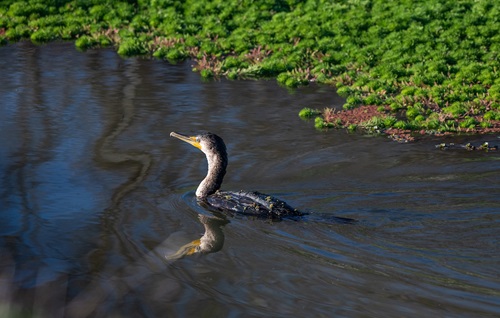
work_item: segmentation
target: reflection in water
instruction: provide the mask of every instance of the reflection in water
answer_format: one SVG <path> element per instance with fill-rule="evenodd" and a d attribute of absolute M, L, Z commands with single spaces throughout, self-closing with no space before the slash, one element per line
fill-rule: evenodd
<path fill-rule="evenodd" d="M 205 231 L 202 237 L 183 246 L 174 254 L 165 256 L 167 260 L 173 260 L 181 258 L 188 255 L 192 255 L 196 253 L 206 254 L 207 253 L 215 253 L 222 249 L 224 242 L 223 226 L 224 226 L 230 222 L 222 215 L 216 216 L 208 216 L 203 214 L 199 214 L 199 220 L 204 225 Z"/>
<path fill-rule="evenodd" d="M 126 297 L 127 294 L 133 293 L 140 289 L 142 284 L 156 275 L 163 273 L 166 267 L 185 256 L 196 254 L 214 253 L 222 249 L 224 242 L 224 234 L 221 228 L 229 222 L 221 215 L 213 215 L 209 216 L 200 214 L 198 216 L 200 221 L 204 226 L 205 232 L 201 238 L 193 241 L 183 246 L 176 252 L 172 253 L 173 244 L 175 240 L 170 237 L 166 239 L 152 250 L 125 267 L 121 269 L 111 277 L 104 279 L 100 278 L 90 283 L 85 290 L 79 293 L 65 308 L 66 314 L 72 317 L 88 317 L 89 315 L 99 313 L 99 308 L 105 300 L 111 298 L 120 299 Z"/>
<path fill-rule="evenodd" d="M 102 163 L 109 163 L 116 164 L 130 162 L 136 164 L 140 167 L 136 176 L 131 176 L 128 181 L 119 186 L 114 192 L 112 200 L 113 207 L 116 207 L 120 202 L 121 198 L 136 187 L 146 178 L 152 163 L 151 155 L 144 153 L 133 153 L 129 152 L 125 153 L 114 148 L 113 144 L 120 135 L 130 127 L 135 113 L 135 108 L 134 104 L 137 87 L 141 81 L 137 72 L 138 64 L 137 60 L 131 60 L 125 66 L 124 74 L 128 80 L 128 84 L 123 87 L 122 115 L 115 124 L 114 123 L 109 132 L 104 134 L 102 138 L 97 142 L 96 153 L 98 161 Z"/>
<path fill-rule="evenodd" d="M 98 190 L 87 187 L 88 180 L 93 178 L 92 173 L 87 174 L 83 173 L 85 160 L 75 160 L 75 156 L 86 159 L 90 146 L 86 137 L 98 127 L 99 123 L 86 120 L 85 112 L 74 98 L 77 90 L 71 81 L 60 81 L 54 78 L 53 73 L 45 68 L 43 48 L 26 45 L 19 58 L 22 62 L 20 68 L 18 63 L 4 63 L 0 87 L 8 93 L 2 95 L 2 111 L 0 170 L 2 174 L 0 192 L 2 200 L 2 211 L 0 229 L 2 246 L 8 248 L 1 256 L 11 255 L 16 264 L 13 280 L 21 286 L 29 287 L 49 282 L 78 267 L 74 261 L 84 255 L 91 244 L 87 238 L 81 234 L 82 229 L 93 235 L 97 232 L 91 225 L 95 219 L 91 211 L 98 208 L 100 204 Z M 71 127 L 73 117 L 79 117 L 82 125 L 86 124 L 86 132 L 82 132 L 81 127 Z M 61 240 L 67 242 L 70 237 L 77 239 L 81 244 L 76 245 L 62 244 Z M 73 221 L 78 214 L 78 222 Z M 100 113 L 96 110 L 96 117 Z"/>

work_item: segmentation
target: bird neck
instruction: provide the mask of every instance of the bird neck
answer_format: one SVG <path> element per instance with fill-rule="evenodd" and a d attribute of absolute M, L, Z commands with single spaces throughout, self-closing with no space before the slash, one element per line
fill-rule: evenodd
<path fill-rule="evenodd" d="M 221 187 L 226 170 L 227 164 L 227 158 L 218 154 L 206 154 L 207 159 L 208 163 L 208 172 L 206 176 L 197 188 L 196 193 L 197 198 L 202 199 L 216 192 Z"/>

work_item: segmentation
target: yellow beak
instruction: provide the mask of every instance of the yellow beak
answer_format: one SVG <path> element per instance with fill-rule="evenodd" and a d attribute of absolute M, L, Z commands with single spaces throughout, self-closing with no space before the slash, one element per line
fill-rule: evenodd
<path fill-rule="evenodd" d="M 194 136 L 188 136 L 174 132 L 171 132 L 169 136 L 177 138 L 192 145 L 201 150 L 201 144 L 198 142 L 196 137 Z"/>
<path fill-rule="evenodd" d="M 170 255 L 166 255 L 165 258 L 169 260 L 176 260 L 182 258 L 182 257 L 195 254 L 197 251 L 197 247 L 199 247 L 201 243 L 200 239 L 197 239 L 183 246 L 174 254 Z"/>
<path fill-rule="evenodd" d="M 196 253 L 196 249 L 200 246 L 201 242 L 200 239 L 198 239 L 191 242 L 192 243 L 187 244 L 189 247 L 186 253 L 186 255 L 191 255 L 195 253 Z"/>

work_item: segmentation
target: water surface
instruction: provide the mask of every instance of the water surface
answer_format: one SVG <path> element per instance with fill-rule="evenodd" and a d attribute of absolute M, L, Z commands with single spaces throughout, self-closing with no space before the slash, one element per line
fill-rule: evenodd
<path fill-rule="evenodd" d="M 296 116 L 301 108 L 341 107 L 342 102 L 331 88 L 313 85 L 290 92 L 271 81 L 202 81 L 187 62 L 177 65 L 142 59 L 122 59 L 109 49 L 77 52 L 71 44 L 59 43 L 42 46 L 20 43 L 0 48 L 1 75 L 0 80 L 0 169 L 1 174 L 0 193 L 0 312 L 32 311 L 45 317 L 172 316 L 222 317 L 302 316 L 411 317 L 436 316 L 471 317 L 500 315 L 500 154 L 494 153 L 438 150 L 433 145 L 445 141 L 499 144 L 498 136 L 470 136 L 447 139 L 428 138 L 413 144 L 397 144 L 384 137 L 365 136 L 332 130 L 321 133 Z M 216 221 L 220 244 L 212 253 L 181 256 L 182 247 L 201 237 L 206 230 L 202 221 L 215 216 L 196 204 L 193 192 L 207 170 L 202 152 L 168 136 L 171 131 L 194 133 L 202 130 L 215 132 L 225 139 L 231 159 L 223 188 L 230 190 L 257 190 L 280 197 L 291 205 L 311 213 L 311 217 L 300 222 L 288 220 L 276 223 L 239 217 Z M 333 223 L 332 216 L 358 219 L 356 224 Z"/>

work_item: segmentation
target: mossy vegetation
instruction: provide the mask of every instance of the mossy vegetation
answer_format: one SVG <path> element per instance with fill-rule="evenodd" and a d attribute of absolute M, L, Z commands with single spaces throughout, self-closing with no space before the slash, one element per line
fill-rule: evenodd
<path fill-rule="evenodd" d="M 283 86 L 294 87 L 312 82 L 334 85 L 346 101 L 343 108 L 346 113 L 363 106 L 376 106 L 377 112 L 370 119 L 359 122 L 340 120 L 326 108 L 315 122 L 316 127 L 344 127 L 349 129 L 379 127 L 423 131 L 431 133 L 456 132 L 484 132 L 500 130 L 500 17 L 500 2 L 493 0 L 437 0 L 403 1 L 365 0 L 354 1 L 246 0 L 132 0 L 126 1 L 84 0 L 2 0 L 0 4 L 0 45 L 25 39 L 40 43 L 58 39 L 75 41 L 76 47 L 83 50 L 113 45 L 122 56 L 149 56 L 174 62 L 190 58 L 196 61 L 195 69 L 205 78 L 223 76 L 233 79 L 244 78 L 275 77 Z"/>
<path fill-rule="evenodd" d="M 305 119 L 310 118 L 317 116 L 321 114 L 321 111 L 315 109 L 307 108 L 303 108 L 299 113 L 299 115 L 300 117 Z"/>

